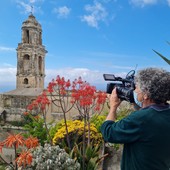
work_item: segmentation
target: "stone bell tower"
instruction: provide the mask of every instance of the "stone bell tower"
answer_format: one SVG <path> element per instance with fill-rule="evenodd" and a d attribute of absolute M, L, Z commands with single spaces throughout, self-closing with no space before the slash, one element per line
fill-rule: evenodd
<path fill-rule="evenodd" d="M 18 44 L 17 51 L 17 72 L 16 76 L 17 80 L 16 83 L 16 87 L 17 89 L 26 88 L 44 88 L 45 68 L 45 54 L 48 52 L 45 50 L 45 46 L 42 45 L 42 30 L 41 26 L 37 21 L 35 17 L 31 14 L 30 14 L 27 20 L 22 23 L 22 42 Z"/>

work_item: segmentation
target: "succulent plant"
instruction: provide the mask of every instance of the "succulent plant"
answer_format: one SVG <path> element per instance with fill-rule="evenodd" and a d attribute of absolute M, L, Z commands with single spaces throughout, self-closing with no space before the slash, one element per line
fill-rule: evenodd
<path fill-rule="evenodd" d="M 49 144 L 45 144 L 43 148 L 43 146 L 36 147 L 36 149 L 32 150 L 33 158 L 32 165 L 25 168 L 27 170 L 55 170 L 53 169 L 60 170 L 66 170 L 64 169 L 71 170 L 79 170 L 80 168 L 80 164 L 73 159 L 71 159 L 69 155 L 65 152 L 65 150 L 60 148 L 58 145 L 54 146 L 52 146 Z"/>

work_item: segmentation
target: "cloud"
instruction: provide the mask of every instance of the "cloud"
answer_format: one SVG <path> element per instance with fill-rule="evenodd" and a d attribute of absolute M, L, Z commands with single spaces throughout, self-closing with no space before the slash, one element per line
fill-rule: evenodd
<path fill-rule="evenodd" d="M 105 21 L 105 20 L 107 16 L 108 15 L 106 10 L 102 4 L 97 2 L 94 2 L 94 5 L 87 5 L 86 4 L 85 9 L 89 14 L 90 12 L 90 14 L 82 16 L 81 19 L 81 21 L 86 22 L 87 22 L 88 25 L 92 27 L 98 28 L 98 26 L 100 21 Z"/>
<path fill-rule="evenodd" d="M 44 2 L 44 0 L 29 0 L 30 3 L 35 3 L 40 2 Z"/>
<path fill-rule="evenodd" d="M 168 6 L 170 6 L 170 0 L 167 0 Z"/>
<path fill-rule="evenodd" d="M 70 79 L 72 81 L 75 79 L 80 77 L 81 76 L 83 80 L 88 82 L 93 85 L 94 84 L 101 82 L 104 82 L 103 77 L 101 72 L 93 70 L 90 70 L 86 68 L 62 68 L 64 69 L 57 70 L 53 70 L 47 69 L 46 72 L 46 82 L 50 82 L 51 80 L 56 78 L 57 75 L 60 75 L 61 77 L 65 77 L 65 79 Z"/>
<path fill-rule="evenodd" d="M 7 63 L 4 63 L 0 65 L 0 93 L 1 93 L 13 90 L 16 88 L 16 67 L 13 66 Z"/>
<path fill-rule="evenodd" d="M 97 86 L 95 87 L 99 90 L 105 90 L 107 82 L 104 80 L 103 76 L 103 72 L 96 70 L 92 70 L 85 68 L 62 68 L 64 69 L 55 70 L 47 69 L 46 72 L 45 83 L 45 87 L 47 87 L 48 83 L 52 81 L 53 78 L 54 80 L 57 76 L 58 74 L 60 77 L 64 77 L 66 80 L 70 79 L 72 81 L 80 77 L 81 75 L 82 80 L 87 82 L 91 84 L 89 85 Z M 121 77 L 125 77 L 127 73 L 128 72 L 117 72 L 119 73 L 115 73 L 115 76 Z M 117 66 L 112 66 L 115 67 Z"/>
<path fill-rule="evenodd" d="M 21 1 L 17 1 L 17 5 L 18 3 L 19 7 L 24 8 L 24 13 L 30 13 L 32 10 L 32 8 L 30 4 L 25 3 Z"/>
<path fill-rule="evenodd" d="M 92 85 L 96 86 L 97 85 L 101 86 L 105 86 L 106 82 L 104 80 L 101 72 L 87 69 L 85 68 L 62 68 L 64 69 L 56 70 L 50 69 L 46 69 L 45 85 L 45 89 L 51 80 L 56 78 L 57 75 L 61 75 L 60 76 L 65 78 L 66 80 L 69 79 L 72 81 L 81 76 L 83 80 L 88 82 Z M 9 89 L 11 90 L 15 89 L 16 87 L 16 67 L 11 66 L 10 64 L 4 63 L 0 68 L 0 78 L 1 76 L 0 83 L 0 92 L 5 91 L 2 87 L 5 88 L 5 86 L 9 86 L 13 88 L 13 89 Z"/>
<path fill-rule="evenodd" d="M 143 7 L 149 5 L 154 5 L 159 1 L 157 0 L 130 0 L 130 3 L 136 6 Z"/>
<path fill-rule="evenodd" d="M 64 7 L 55 8 L 54 7 L 53 12 L 57 14 L 57 17 L 62 18 L 67 18 L 71 11 L 71 9 L 66 6 L 62 6 Z"/>
<path fill-rule="evenodd" d="M 0 68 L 0 75 L 1 79 L 0 80 L 0 84 L 3 84 L 14 83 L 16 78 L 16 68 L 12 67 L 6 67 L 8 68 L 4 67 L 6 68 Z"/>
<path fill-rule="evenodd" d="M 46 74 L 45 81 L 45 89 L 50 81 L 51 83 L 51 80 L 56 78 L 57 76 L 58 75 L 65 78 L 66 80 L 69 79 L 72 81 L 81 76 L 81 77 L 83 81 L 87 81 L 91 85 L 96 86 L 96 88 L 100 90 L 104 90 L 106 87 L 107 82 L 104 80 L 103 76 L 103 72 L 96 70 L 92 70 L 85 68 L 64 68 L 60 69 L 46 69 L 45 74 Z M 17 68 L 7 63 L 3 63 L 0 67 L 0 78 L 1 76 L 0 83 L 0 92 L 8 91 L 10 90 L 14 90 L 16 87 L 16 74 Z M 114 75 L 117 75 L 115 76 L 126 77 L 124 76 L 128 73 L 120 72 Z M 115 67 L 117 66 L 112 66 Z"/>
<path fill-rule="evenodd" d="M 37 1 L 35 0 L 29 0 L 31 4 L 32 3 L 35 3 Z"/>
<path fill-rule="evenodd" d="M 15 48 L 8 47 L 0 46 L 0 51 L 7 51 L 12 52 L 16 52 Z"/>
<path fill-rule="evenodd" d="M 43 0 L 30 0 L 28 1 L 30 2 L 26 3 L 22 1 L 18 0 L 15 2 L 19 5 L 17 6 L 20 7 L 23 11 L 24 9 L 24 13 L 26 14 L 29 13 L 38 13 L 42 14 L 43 12 L 41 9 L 41 7 L 36 5 L 36 3 L 45 1 Z"/>

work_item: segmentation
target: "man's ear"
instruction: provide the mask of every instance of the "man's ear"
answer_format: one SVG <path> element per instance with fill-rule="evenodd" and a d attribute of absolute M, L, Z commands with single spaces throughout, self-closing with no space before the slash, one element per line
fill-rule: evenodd
<path fill-rule="evenodd" d="M 145 99 L 143 100 L 147 100 L 149 98 L 147 94 L 144 94 L 143 98 Z"/>

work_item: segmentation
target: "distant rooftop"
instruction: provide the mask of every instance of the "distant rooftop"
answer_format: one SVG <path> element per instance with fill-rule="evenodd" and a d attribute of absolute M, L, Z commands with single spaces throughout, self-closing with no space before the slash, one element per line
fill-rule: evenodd
<path fill-rule="evenodd" d="M 16 89 L 8 92 L 2 93 L 5 95 L 12 95 L 27 96 L 36 96 L 40 95 L 43 91 L 45 89 L 39 88 L 18 88 L 20 89 Z"/>

